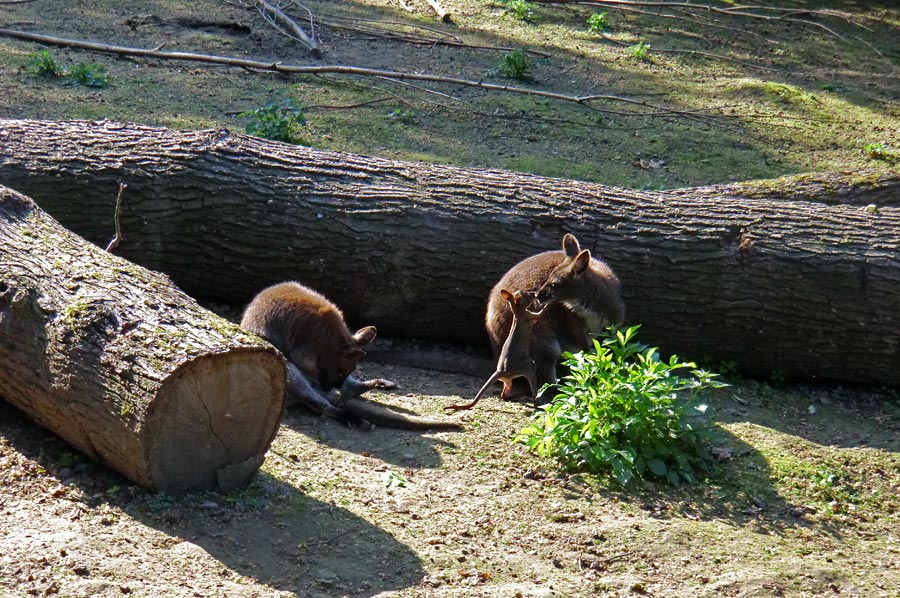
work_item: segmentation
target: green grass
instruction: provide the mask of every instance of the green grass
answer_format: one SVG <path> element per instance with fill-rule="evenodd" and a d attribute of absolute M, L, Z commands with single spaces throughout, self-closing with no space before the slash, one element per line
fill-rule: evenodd
<path fill-rule="evenodd" d="M 891 99 L 900 96 L 900 83 L 887 75 L 898 66 L 897 42 L 900 19 L 895 9 L 864 10 L 833 3 L 822 6 L 846 10 L 868 30 L 828 21 L 847 35 L 841 40 L 817 30 L 767 23 L 765 36 L 736 36 L 724 30 L 642 14 L 616 14 L 612 33 L 592 7 L 546 5 L 539 7 L 540 19 L 526 24 L 506 13 L 506 3 L 483 1 L 455 15 L 451 32 L 469 43 L 503 46 L 503 51 L 472 51 L 436 46 L 426 52 L 408 51 L 395 43 L 348 38 L 330 50 L 329 59 L 347 64 L 374 64 L 420 72 L 441 73 L 477 80 L 498 67 L 510 47 L 550 52 L 550 57 L 530 60 L 527 86 L 569 94 L 604 93 L 682 110 L 712 110 L 718 117 L 714 123 L 677 115 L 655 118 L 625 116 L 635 106 L 614 102 L 594 102 L 603 114 L 574 104 L 436 85 L 441 97 L 371 79 L 287 77 L 168 61 L 104 61 L 109 82 L 100 102 L 83 102 L 85 89 L 62 90 L 22 71 L 28 56 L 39 50 L 32 44 L 0 39 L 0 98 L 0 116 L 48 118 L 107 118 L 187 128 L 226 126 L 243 131 L 248 119 L 236 116 L 281 99 L 283 90 L 298 82 L 303 87 L 291 95 L 305 107 L 302 140 L 316 147 L 466 166 L 519 169 L 545 175 L 590 180 L 637 188 L 667 188 L 768 177 L 813 170 L 846 170 L 894 167 L 890 153 L 862 149 L 880 142 L 890 151 L 890 138 L 863 138 L 861 131 L 895 131 L 900 124 L 900 113 Z M 185 29 L 172 31 L 165 49 L 240 55 L 302 63 L 302 53 L 287 39 L 272 38 L 265 49 L 254 46 L 246 37 Z M 348 3 L 329 8 L 343 17 L 434 24 L 386 2 Z M 76 7 L 63 3 L 50 13 L 31 3 L 6 8 L 11 19 L 63 26 L 78 19 Z M 739 60 L 776 69 L 766 70 L 696 56 L 662 53 L 661 49 L 711 49 Z M 52 48 L 56 66 L 100 60 L 99 55 Z M 104 0 L 91 15 L 98 34 L 117 25 Z M 190 5 L 160 5 L 160 12 L 178 9 L 180 16 L 205 15 L 213 5 L 202 2 Z M 667 167 L 651 172 L 631 165 L 634 160 L 653 157 L 666 159 Z M 590 20 L 612 38 L 633 46 L 637 59 L 624 47 L 599 38 L 586 24 Z M 392 109 L 415 114 L 415 118 L 385 118 Z M 363 102 L 389 97 L 392 102 L 360 107 Z M 513 84 L 498 75 L 492 82 Z M 740 26 L 752 29 L 757 25 L 751 21 Z"/>

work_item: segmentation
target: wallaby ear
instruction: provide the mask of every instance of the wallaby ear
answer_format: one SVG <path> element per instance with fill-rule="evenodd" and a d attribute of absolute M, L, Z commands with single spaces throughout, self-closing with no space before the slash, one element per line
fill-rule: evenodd
<path fill-rule="evenodd" d="M 501 296 L 505 301 L 510 302 L 513 300 L 513 295 L 509 291 L 505 289 L 502 289 L 498 292 L 500 292 Z"/>
<path fill-rule="evenodd" d="M 575 259 L 574 263 L 573 268 L 575 274 L 580 274 L 585 271 L 588 267 L 590 263 L 591 256 L 589 250 L 585 249 L 579 253 Z"/>
<path fill-rule="evenodd" d="M 562 249 L 567 257 L 574 257 L 580 252 L 580 246 L 578 240 L 573 234 L 569 233 L 563 236 Z"/>
<path fill-rule="evenodd" d="M 357 346 L 365 346 L 374 341 L 378 330 L 373 326 L 367 326 L 357 331 L 353 336 L 353 338 Z"/>

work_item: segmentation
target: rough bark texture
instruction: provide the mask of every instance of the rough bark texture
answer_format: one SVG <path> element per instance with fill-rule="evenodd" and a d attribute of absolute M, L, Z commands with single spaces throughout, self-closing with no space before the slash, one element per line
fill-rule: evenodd
<path fill-rule="evenodd" d="M 285 369 L 280 355 L 268 344 L 202 308 L 176 288 L 166 276 L 138 267 L 93 245 L 62 227 L 26 197 L 0 186 L 0 396 L 86 454 L 100 460 L 140 485 L 161 490 L 176 491 L 230 488 L 244 483 L 258 468 L 279 424 L 285 387 Z"/>
<path fill-rule="evenodd" d="M 66 226 L 102 245 L 114 234 L 112 215 L 119 181 L 129 184 L 123 202 L 121 255 L 168 274 L 192 295 L 242 303 L 265 285 L 293 278 L 315 287 L 343 307 L 351 323 L 377 325 L 382 333 L 440 340 L 486 343 L 482 322 L 488 290 L 515 261 L 539 251 L 558 248 L 564 232 L 572 232 L 587 247 L 610 263 L 622 280 L 628 322 L 644 324 L 640 338 L 667 351 L 716 362 L 734 360 L 748 373 L 767 375 L 777 369 L 790 378 L 900 384 L 900 177 L 895 173 L 856 175 L 822 174 L 725 186 L 650 192 L 520 174 L 393 161 L 267 142 L 222 130 L 184 132 L 105 122 L 0 121 L 0 181 L 31 194 Z"/>

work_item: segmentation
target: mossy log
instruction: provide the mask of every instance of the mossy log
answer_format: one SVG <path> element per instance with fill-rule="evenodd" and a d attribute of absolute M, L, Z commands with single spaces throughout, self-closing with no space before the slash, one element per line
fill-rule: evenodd
<path fill-rule="evenodd" d="M 164 276 L 108 253 L 65 229 L 25 196 L 0 186 L 0 396 L 80 450 L 145 487 L 172 492 L 231 488 L 244 483 L 260 466 L 280 421 L 286 376 L 282 358 L 273 347 L 202 308 Z"/>
<path fill-rule="evenodd" d="M 28 192 L 67 226 L 101 245 L 113 235 L 113 212 L 119 181 L 129 184 L 122 205 L 120 255 L 167 273 L 190 294 L 238 304 L 273 282 L 297 278 L 340 304 L 352 323 L 377 325 L 382 333 L 437 340 L 487 344 L 482 322 L 488 291 L 510 266 L 527 255 L 558 247 L 564 232 L 573 232 L 584 245 L 610 263 L 621 279 L 629 323 L 641 323 L 643 341 L 713 364 L 733 360 L 747 373 L 766 376 L 777 370 L 790 379 L 900 384 L 900 174 L 893 172 L 803 175 L 774 180 L 663 191 L 643 191 L 508 172 L 470 169 L 388 160 L 268 142 L 223 130 L 179 131 L 109 122 L 55 122 L 0 120 L 0 182 Z"/>

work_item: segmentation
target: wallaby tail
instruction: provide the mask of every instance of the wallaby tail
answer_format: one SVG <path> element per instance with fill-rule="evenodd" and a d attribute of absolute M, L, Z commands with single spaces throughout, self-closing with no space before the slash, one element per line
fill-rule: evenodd
<path fill-rule="evenodd" d="M 386 407 L 361 398 L 348 398 L 345 403 L 343 410 L 349 412 L 354 416 L 376 426 L 396 429 L 411 430 L 462 430 L 463 426 L 459 422 L 434 420 L 404 414 L 390 409 Z"/>
<path fill-rule="evenodd" d="M 499 379 L 502 374 L 499 370 L 493 373 L 484 384 L 470 403 L 459 405 L 449 405 L 444 408 L 452 411 L 467 410 L 473 408 L 487 391 L 493 383 Z"/>

